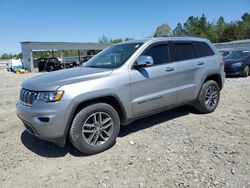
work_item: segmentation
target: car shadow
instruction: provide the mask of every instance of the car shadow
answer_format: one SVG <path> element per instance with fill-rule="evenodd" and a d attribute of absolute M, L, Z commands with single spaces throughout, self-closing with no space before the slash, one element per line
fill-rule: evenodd
<path fill-rule="evenodd" d="M 80 152 L 67 140 L 65 147 L 60 147 L 57 145 L 53 143 L 46 141 L 40 139 L 30 134 L 29 134 L 26 130 L 22 132 L 21 136 L 21 140 L 24 146 L 31 151 L 36 154 L 43 157 L 52 158 L 63 157 L 69 153 L 71 155 L 77 157 L 84 157 L 89 156 L 84 154 Z M 123 137 L 135 132 L 145 129 L 149 128 L 158 124 L 180 117 L 185 116 L 191 113 L 193 114 L 197 114 L 197 110 L 196 112 L 192 107 L 186 106 L 184 106 L 171 110 L 166 111 L 149 117 L 143 118 L 132 123 L 127 126 L 122 126 L 119 135 L 119 137 Z"/>
<path fill-rule="evenodd" d="M 40 139 L 32 135 L 25 130 L 25 131 L 22 132 L 21 136 L 21 140 L 24 146 L 31 151 L 36 154 L 40 156 L 45 157 L 52 158 L 63 157 L 69 153 L 70 154 L 77 157 L 82 157 L 87 156 L 78 151 L 67 139 L 67 141 L 65 145 L 65 147 L 61 147 L 51 142 L 50 142 L 43 140 Z"/>
<path fill-rule="evenodd" d="M 226 75 L 226 78 L 230 78 L 228 79 L 233 78 L 241 78 L 243 76 L 235 75 Z"/>
<path fill-rule="evenodd" d="M 193 108 L 187 105 L 174 109 L 173 109 L 159 113 L 155 115 L 149 116 L 142 119 L 137 120 L 130 124 L 126 126 L 122 126 L 120 132 L 119 137 L 123 137 L 135 132 L 145 129 L 149 128 L 158 124 L 171 120 L 175 119 L 179 117 L 185 116 L 191 113 L 194 114 L 198 114 L 198 112 Z"/>

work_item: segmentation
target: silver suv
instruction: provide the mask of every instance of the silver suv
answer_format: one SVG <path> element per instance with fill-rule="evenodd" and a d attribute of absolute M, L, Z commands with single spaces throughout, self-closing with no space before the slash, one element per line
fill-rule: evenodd
<path fill-rule="evenodd" d="M 19 100 L 16 105 L 18 117 L 22 120 L 27 131 L 40 138 L 51 141 L 63 147 L 68 135 L 73 145 L 80 151 L 87 154 L 93 154 L 106 150 L 114 144 L 120 129 L 120 125 L 126 125 L 137 119 L 172 108 L 186 104 L 191 104 L 202 113 L 209 113 L 215 111 L 220 98 L 220 91 L 223 87 L 225 75 L 224 70 L 224 60 L 209 40 L 193 37 L 163 37 L 150 39 L 130 41 L 111 46 L 89 60 L 84 66 L 40 75 L 28 79 L 23 82 Z"/>

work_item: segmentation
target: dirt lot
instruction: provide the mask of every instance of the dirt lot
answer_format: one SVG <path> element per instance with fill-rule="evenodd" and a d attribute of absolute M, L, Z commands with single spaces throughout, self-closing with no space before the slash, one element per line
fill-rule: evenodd
<path fill-rule="evenodd" d="M 17 117 L 15 111 L 15 105 L 22 80 L 34 74 L 18 75 L 0 69 L 0 187 L 119 187 L 250 187 L 250 78 L 227 78 L 222 94 L 220 103 L 215 113 L 204 115 L 198 114 L 190 107 L 182 107 L 140 120 L 122 129 L 115 145 L 107 151 L 93 156 L 84 156 L 76 150 L 69 143 L 64 149 L 52 144 L 35 138 L 23 130 L 21 122 Z"/>

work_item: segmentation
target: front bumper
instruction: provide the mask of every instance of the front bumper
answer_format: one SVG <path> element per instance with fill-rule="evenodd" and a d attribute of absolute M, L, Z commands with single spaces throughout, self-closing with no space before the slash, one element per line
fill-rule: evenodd
<path fill-rule="evenodd" d="M 231 76 L 242 75 L 242 68 L 241 67 L 231 66 L 227 66 L 229 67 L 225 67 L 225 72 L 227 76 Z"/>
<path fill-rule="evenodd" d="M 31 107 L 24 105 L 17 101 L 16 107 L 18 116 L 22 121 L 26 130 L 37 137 L 57 144 L 60 146 L 64 146 L 67 134 L 68 125 L 70 117 L 70 113 L 68 113 L 67 109 L 65 104 L 60 102 L 56 103 L 46 103 L 42 101 L 35 101 Z"/>

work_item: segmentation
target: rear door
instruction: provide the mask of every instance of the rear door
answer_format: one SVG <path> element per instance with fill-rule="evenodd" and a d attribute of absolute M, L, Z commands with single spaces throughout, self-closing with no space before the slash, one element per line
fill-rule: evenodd
<path fill-rule="evenodd" d="M 199 58 L 194 44 L 192 41 L 174 41 L 173 43 L 175 55 L 175 62 L 174 62 L 176 69 L 175 73 L 176 75 L 176 101 L 179 103 L 186 102 L 191 100 L 195 98 L 195 91 L 197 90 L 203 75 L 202 73 L 205 62 L 202 58 Z"/>
<path fill-rule="evenodd" d="M 147 55 L 152 57 L 155 65 L 139 69 L 132 68 L 130 72 L 131 80 L 131 92 L 133 111 L 134 116 L 138 115 L 158 109 L 164 106 L 170 105 L 176 103 L 176 94 L 174 89 L 175 87 L 175 77 L 174 68 L 169 66 L 172 60 L 171 53 L 172 55 L 170 46 L 168 42 L 162 42 L 158 43 L 155 43 L 147 48 L 141 55 Z"/>

